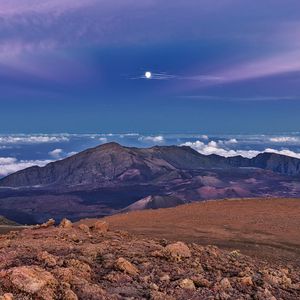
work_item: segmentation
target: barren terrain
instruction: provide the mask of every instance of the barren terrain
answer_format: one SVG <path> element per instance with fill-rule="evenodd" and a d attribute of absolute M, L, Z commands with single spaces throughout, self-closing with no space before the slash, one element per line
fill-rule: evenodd
<path fill-rule="evenodd" d="M 283 262 L 291 262 L 300 265 L 300 200 L 296 199 L 243 199 L 241 200 L 209 201 L 179 206 L 174 208 L 132 212 L 108 217 L 106 219 L 114 230 L 122 229 L 143 237 L 149 237 L 164 238 L 172 240 L 181 240 L 189 242 L 195 242 L 204 245 L 213 244 L 225 249 L 239 249 L 244 253 L 256 257 L 273 260 L 279 260 Z"/>
<path fill-rule="evenodd" d="M 143 300 L 186 300 L 190 299 L 213 300 L 297 300 L 300 296 L 300 272 L 297 266 L 282 264 L 275 262 L 269 263 L 243 255 L 238 251 L 225 251 L 213 246 L 204 247 L 195 243 L 172 242 L 165 239 L 140 238 L 135 235 L 120 231 L 109 230 L 107 222 L 99 221 L 92 223 L 88 226 L 84 224 L 74 224 L 64 219 L 58 228 L 54 226 L 55 221 L 53 219 L 42 225 L 0 236 L 0 300 L 7 300 Z"/>

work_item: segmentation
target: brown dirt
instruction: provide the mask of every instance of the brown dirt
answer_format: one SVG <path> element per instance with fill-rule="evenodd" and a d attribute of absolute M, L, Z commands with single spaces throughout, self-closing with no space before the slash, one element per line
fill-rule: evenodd
<path fill-rule="evenodd" d="M 300 199 L 244 199 L 242 200 L 228 200 L 203 202 L 180 206 L 175 208 L 143 211 L 132 212 L 105 218 L 113 230 L 125 230 L 136 235 L 144 237 L 165 238 L 171 240 L 182 240 L 188 242 L 195 242 L 204 245 L 212 244 L 224 249 L 239 249 L 244 253 L 251 256 L 271 260 L 300 264 Z"/>
<path fill-rule="evenodd" d="M 107 225 L 101 221 L 94 223 L 90 227 L 82 225 L 73 225 L 65 219 L 59 227 L 53 227 L 53 219 L 43 225 L 0 236 L 0 300 L 120 300 L 124 299 L 141 300 L 186 300 L 191 299 L 216 300 L 280 300 L 297 300 L 300 296 L 300 271 L 296 266 L 265 262 L 245 256 L 237 251 L 228 252 L 213 246 L 204 247 L 195 243 L 171 242 L 164 239 L 143 239 L 125 232 L 107 230 Z"/>

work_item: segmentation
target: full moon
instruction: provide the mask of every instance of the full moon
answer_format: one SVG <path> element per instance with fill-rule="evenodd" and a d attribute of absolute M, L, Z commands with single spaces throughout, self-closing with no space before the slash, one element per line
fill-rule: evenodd
<path fill-rule="evenodd" d="M 148 71 L 146 73 L 145 71 L 145 76 L 147 79 L 151 79 L 152 75 L 152 73 Z"/>

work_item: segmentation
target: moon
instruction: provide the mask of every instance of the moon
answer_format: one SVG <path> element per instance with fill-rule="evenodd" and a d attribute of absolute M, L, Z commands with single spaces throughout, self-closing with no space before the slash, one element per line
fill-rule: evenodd
<path fill-rule="evenodd" d="M 145 76 L 147 79 L 151 79 L 152 75 L 153 74 L 149 71 L 147 71 L 146 73 L 145 71 Z"/>

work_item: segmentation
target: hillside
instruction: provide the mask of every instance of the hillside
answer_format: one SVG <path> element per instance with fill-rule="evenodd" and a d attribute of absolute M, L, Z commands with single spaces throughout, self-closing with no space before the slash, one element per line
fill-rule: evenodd
<path fill-rule="evenodd" d="M 4 300 L 31 300 L 35 299 L 48 300 L 52 299 L 65 300 L 119 300 L 124 299 L 147 300 L 230 299 L 234 300 L 243 299 L 271 300 L 276 299 L 295 300 L 300 298 L 300 272 L 298 266 L 281 264 L 274 262 L 268 263 L 244 255 L 237 250 L 228 252 L 213 246 L 204 246 L 194 243 L 173 242 L 163 239 L 143 239 L 123 231 L 107 230 L 109 225 L 101 220 L 88 225 L 74 225 L 65 219 L 58 228 L 53 226 L 53 221 L 49 220 L 46 224 L 0 237 L 0 298 Z"/>
<path fill-rule="evenodd" d="M 263 153 L 252 159 L 244 158 L 240 156 L 227 158 L 215 155 L 204 156 L 189 147 L 169 146 L 157 146 L 150 148 L 144 148 L 124 147 L 116 143 L 108 143 L 82 152 L 68 158 L 51 163 L 44 167 L 32 167 L 15 173 L 4 178 L 0 179 L 0 214 L 21 224 L 30 224 L 41 223 L 52 217 L 58 221 L 65 217 L 74 221 L 87 217 L 101 217 L 128 210 L 170 207 L 191 202 L 212 199 L 262 197 L 300 197 L 300 160 L 292 157 L 269 153 Z"/>
<path fill-rule="evenodd" d="M 300 221 L 300 199 L 242 199 L 238 200 L 231 200 L 213 201 L 196 203 L 180 206 L 173 208 L 133 212 L 121 214 L 105 218 L 113 230 L 125 230 L 131 233 L 142 237 L 151 238 L 165 238 L 171 240 L 175 240 L 179 239 L 188 242 L 194 242 L 206 245 L 213 244 L 227 250 L 240 249 L 249 255 L 272 261 L 292 262 L 296 262 L 300 265 L 299 259 L 300 253 Z"/>
<path fill-rule="evenodd" d="M 250 167 L 273 171 L 280 174 L 287 175 L 300 175 L 300 160 L 295 158 L 271 153 L 262 153 L 252 159 L 244 158 L 240 156 L 227 158 L 216 155 L 205 156 L 190 148 L 185 146 L 158 146 L 150 148 L 131 148 L 122 146 L 116 143 L 108 143 L 82 152 L 65 159 L 51 163 L 44 167 L 32 167 L 15 173 L 0 180 L 0 186 L 18 187 L 27 186 L 37 186 L 42 185 L 60 187 L 70 187 L 80 185 L 94 188 L 108 186 L 115 182 L 129 182 L 133 180 L 141 182 L 148 182 L 155 179 L 162 181 L 170 172 L 174 172 L 172 178 L 183 178 L 179 171 L 219 168 Z"/>

